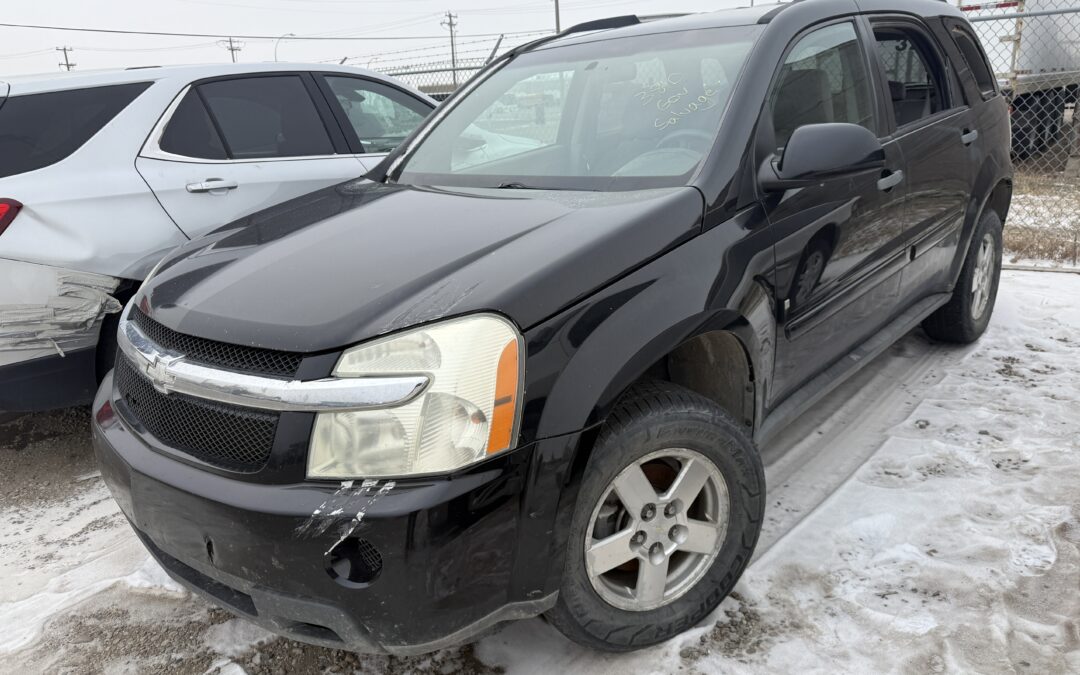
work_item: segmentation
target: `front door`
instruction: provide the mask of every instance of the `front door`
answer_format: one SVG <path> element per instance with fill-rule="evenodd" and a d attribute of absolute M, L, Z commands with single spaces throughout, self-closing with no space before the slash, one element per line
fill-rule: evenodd
<path fill-rule="evenodd" d="M 779 313 L 776 357 L 768 401 L 772 407 L 879 329 L 894 313 L 904 259 L 902 244 L 904 200 L 908 187 L 900 146 L 882 134 L 883 126 L 869 56 L 853 21 L 843 21 L 812 30 L 796 40 L 776 75 L 762 127 L 767 134 L 771 127 L 779 153 L 795 128 L 809 124 L 842 122 L 858 124 L 878 133 L 885 149 L 886 166 L 882 171 L 826 180 L 816 185 L 765 197 L 770 226 L 777 232 L 775 299 Z"/>

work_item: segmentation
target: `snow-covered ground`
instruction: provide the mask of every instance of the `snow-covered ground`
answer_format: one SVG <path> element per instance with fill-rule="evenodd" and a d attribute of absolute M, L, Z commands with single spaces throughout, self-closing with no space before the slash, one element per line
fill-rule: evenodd
<path fill-rule="evenodd" d="M 701 627 L 657 648 L 620 656 L 593 653 L 568 643 L 540 620 L 519 622 L 473 646 L 413 659 L 359 656 L 283 641 L 184 593 L 148 560 L 97 477 L 86 437 L 86 411 L 29 417 L 0 426 L 0 534 L 0 672 L 176 672 L 185 673 L 416 672 L 603 673 L 652 672 L 1033 672 L 1080 672 L 1080 274 L 1005 272 L 993 324 L 980 343 L 964 349 L 933 344 L 916 331 L 845 384 L 765 449 L 770 507 L 758 554 L 734 593 Z"/>

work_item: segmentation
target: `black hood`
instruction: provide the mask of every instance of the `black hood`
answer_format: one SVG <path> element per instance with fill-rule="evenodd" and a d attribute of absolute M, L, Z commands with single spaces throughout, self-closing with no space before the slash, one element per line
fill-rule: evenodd
<path fill-rule="evenodd" d="M 699 232 L 704 202 L 696 188 L 683 187 L 631 192 L 567 192 L 483 189 L 450 191 L 381 184 L 359 180 L 321 190 L 244 218 L 178 248 L 135 298 L 154 319 L 180 332 L 220 341 L 283 350 L 310 352 L 341 348 L 390 331 L 449 316 L 484 310 L 504 313 L 525 330 Z"/>

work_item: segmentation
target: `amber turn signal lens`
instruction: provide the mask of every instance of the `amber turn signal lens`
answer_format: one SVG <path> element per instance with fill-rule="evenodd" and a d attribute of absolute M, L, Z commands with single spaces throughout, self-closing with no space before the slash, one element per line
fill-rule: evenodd
<path fill-rule="evenodd" d="M 518 348 L 518 340 L 514 338 L 508 342 L 500 355 L 497 372 L 494 404 L 487 448 L 487 454 L 493 454 L 509 448 L 512 442 L 516 412 L 520 370 Z"/>

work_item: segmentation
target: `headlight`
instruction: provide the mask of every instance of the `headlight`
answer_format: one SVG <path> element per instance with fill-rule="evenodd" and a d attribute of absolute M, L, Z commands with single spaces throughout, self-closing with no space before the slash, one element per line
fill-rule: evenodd
<path fill-rule="evenodd" d="M 476 315 L 442 322 L 349 349 L 342 355 L 333 373 L 337 377 L 366 377 L 409 374 L 425 374 L 431 382 L 420 396 L 404 405 L 390 408 L 317 414 L 308 460 L 308 477 L 324 479 L 374 478 L 443 472 L 457 469 L 514 446 L 516 441 L 521 373 L 521 337 L 511 322 L 493 315 Z"/>

